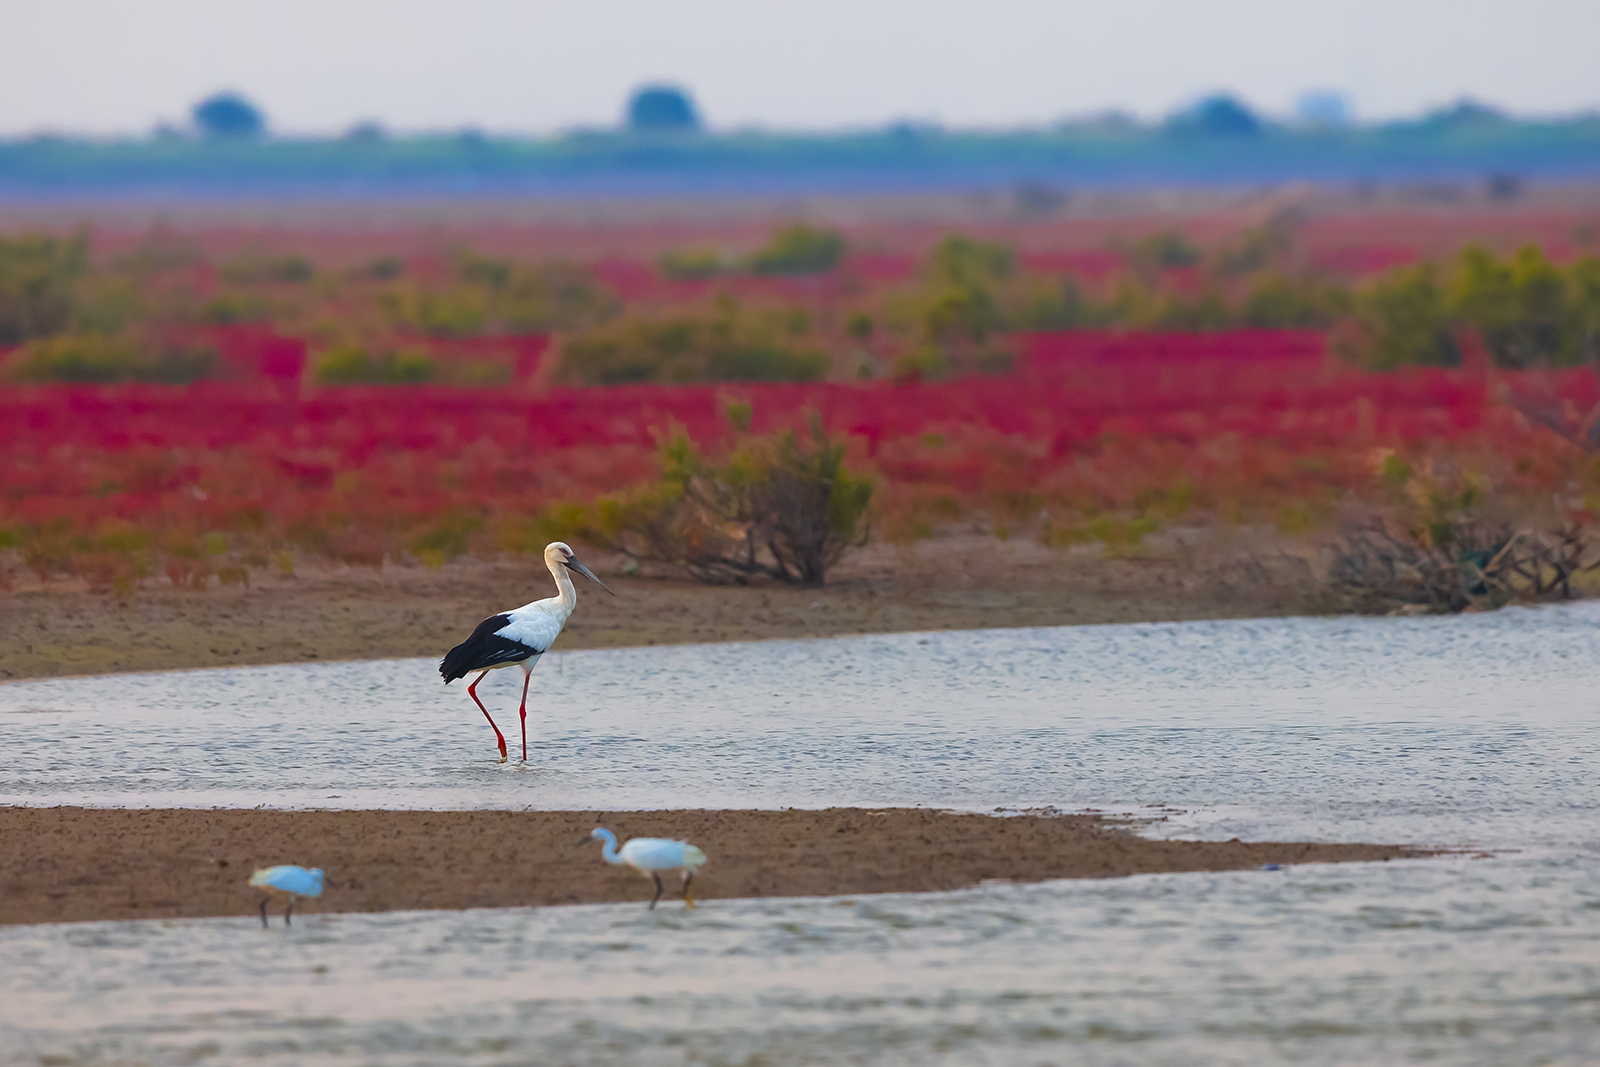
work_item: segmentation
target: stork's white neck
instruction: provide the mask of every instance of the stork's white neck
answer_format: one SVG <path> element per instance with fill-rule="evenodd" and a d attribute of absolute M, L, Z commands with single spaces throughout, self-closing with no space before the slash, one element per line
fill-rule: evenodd
<path fill-rule="evenodd" d="M 569 572 L 565 565 L 553 558 L 547 557 L 546 562 L 558 588 L 559 609 L 563 617 L 570 616 L 576 605 L 576 591 Z"/>

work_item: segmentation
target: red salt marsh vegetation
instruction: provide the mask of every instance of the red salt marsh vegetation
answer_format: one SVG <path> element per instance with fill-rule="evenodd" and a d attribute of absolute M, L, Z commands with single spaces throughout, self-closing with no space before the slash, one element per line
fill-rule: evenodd
<path fill-rule="evenodd" d="M 1309 217 L 1285 212 L 1113 230 L 1101 222 L 956 234 L 801 226 L 592 235 L 589 259 L 552 238 L 544 259 L 495 254 L 435 238 L 393 250 L 351 239 L 287 251 L 282 238 L 153 230 L 136 239 L 34 234 L 5 238 L 8 285 L 33 296 L 0 301 L 6 376 L 0 394 L 0 576 L 13 593 L 238 589 L 322 565 L 389 568 L 520 557 L 556 536 L 596 539 L 601 506 L 662 484 L 664 447 L 681 438 L 714 465 L 785 432 L 824 431 L 871 500 L 862 528 L 876 545 L 933 546 L 954 535 L 1036 544 L 1067 570 L 1158 557 L 1237 530 L 1279 542 L 1323 581 L 1330 551 L 1373 522 L 1448 567 L 1524 535 L 1586 537 L 1600 482 L 1585 439 L 1600 384 L 1585 366 L 1600 331 L 1600 269 L 1582 211 L 1455 221 Z M 1570 554 L 1533 563 L 1538 594 L 1576 592 L 1589 560 Z M 1493 590 L 1423 601 L 1433 611 L 1502 601 Z M 1501 250 L 1466 241 L 1487 232 Z"/>
<path fill-rule="evenodd" d="M 28 387 L 0 392 L 0 412 L 12 430 L 4 444 L 4 519 L 13 553 L 39 583 L 65 573 L 124 591 L 161 577 L 176 585 L 246 581 L 251 569 L 292 569 L 295 556 L 324 557 L 356 565 L 530 551 L 561 524 L 561 509 L 658 478 L 657 449 L 667 434 L 681 431 L 713 453 L 751 434 L 801 425 L 815 411 L 855 466 L 878 478 L 879 531 L 894 542 L 914 542 L 949 524 L 976 521 L 997 535 L 1027 537 L 1058 547 L 1097 542 L 1113 553 L 1135 552 L 1144 537 L 1170 525 L 1265 524 L 1296 535 L 1331 521 L 1341 509 L 1433 481 L 1477 477 L 1516 499 L 1559 498 L 1560 519 L 1586 522 L 1596 473 L 1577 448 L 1503 402 L 1514 391 L 1536 391 L 1577 416 L 1600 400 L 1594 377 L 1584 370 L 1533 372 L 1429 368 L 1376 374 L 1349 370 L 1324 353 L 1324 338 L 1312 333 L 1117 335 L 1073 332 L 1014 338 L 1022 357 L 1012 373 L 928 383 L 647 385 L 518 393 L 425 385 L 284 392 L 271 383 Z"/>

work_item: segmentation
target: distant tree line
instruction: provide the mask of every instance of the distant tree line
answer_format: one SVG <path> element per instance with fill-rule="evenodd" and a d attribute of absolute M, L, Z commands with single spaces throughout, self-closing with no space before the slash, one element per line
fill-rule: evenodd
<path fill-rule="evenodd" d="M 237 92 L 219 92 L 196 104 L 185 127 L 162 126 L 150 137 L 95 139 L 58 136 L 0 139 L 0 183 L 16 188 L 101 190 L 182 186 L 223 190 L 283 183 L 302 191 L 310 187 L 436 188 L 468 178 L 589 192 L 598 180 L 625 176 L 631 188 L 722 189 L 731 178 L 747 188 L 793 189 L 801 181 L 822 188 L 879 189 L 887 182 L 969 187 L 978 184 L 1123 185 L 1133 176 L 1176 183 L 1331 181 L 1417 182 L 1445 170 L 1488 178 L 1496 195 L 1515 196 L 1526 179 L 1592 170 L 1600 158 L 1600 114 L 1522 120 L 1468 99 L 1410 120 L 1354 124 L 1337 96 L 1317 96 L 1295 120 L 1277 121 L 1230 94 L 1209 96 L 1155 123 L 1118 113 L 1088 116 L 1033 129 L 985 131 L 898 122 L 874 129 L 805 134 L 710 130 L 690 93 L 675 85 L 646 85 L 631 94 L 618 123 L 542 137 L 492 135 L 473 129 L 393 135 L 371 121 L 355 122 L 344 134 L 326 137 L 273 137 L 263 108 Z"/>

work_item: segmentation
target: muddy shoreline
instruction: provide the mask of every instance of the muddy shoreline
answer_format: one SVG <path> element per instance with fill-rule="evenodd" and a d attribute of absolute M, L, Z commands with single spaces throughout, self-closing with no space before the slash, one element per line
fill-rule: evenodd
<path fill-rule="evenodd" d="M 1099 548 L 1047 549 L 1030 542 L 973 535 L 932 540 L 903 548 L 878 544 L 846 559 L 819 589 L 770 584 L 709 587 L 665 575 L 618 574 L 621 560 L 596 555 L 591 562 L 618 594 L 614 599 L 580 587 L 580 605 L 560 638 L 559 650 L 915 631 L 1282 616 L 1317 610 L 1306 575 L 1287 556 L 1262 554 L 1242 543 L 1183 550 L 1170 538 L 1137 558 L 1107 558 Z M 256 572 L 249 587 L 193 589 L 154 585 L 125 598 L 63 584 L 0 591 L 0 680 L 122 672 L 441 655 L 487 616 L 553 592 L 549 576 L 537 560 L 462 560 L 434 570 L 413 566 L 374 570 L 326 569 L 308 562 L 293 575 Z"/>
<path fill-rule="evenodd" d="M 626 902 L 648 903 L 650 882 L 631 871 L 602 863 L 598 844 L 579 844 L 593 826 L 606 825 L 624 839 L 635 836 L 682 836 L 702 847 L 711 859 L 694 883 L 697 900 L 951 890 L 990 880 L 1033 881 L 1167 872 L 1251 869 L 1270 864 L 1391 860 L 1429 854 L 1399 845 L 1153 841 L 1095 815 L 976 815 L 916 809 L 870 809 L 587 812 L 272 811 L 224 809 L 95 809 L 60 807 L 0 809 L 0 924 L 255 915 L 260 897 L 246 883 L 255 868 L 284 862 L 323 867 L 341 886 L 296 907 L 297 914 Z"/>

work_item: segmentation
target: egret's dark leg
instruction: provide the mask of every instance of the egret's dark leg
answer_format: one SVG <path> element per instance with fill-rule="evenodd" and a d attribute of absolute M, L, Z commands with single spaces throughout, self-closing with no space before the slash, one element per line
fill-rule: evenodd
<path fill-rule="evenodd" d="M 687 907 L 696 909 L 697 905 L 692 899 L 690 894 L 693 872 L 686 870 L 684 874 L 683 895 L 683 899 Z"/>
<path fill-rule="evenodd" d="M 507 745 L 504 738 L 494 721 L 476 694 L 475 690 L 477 686 L 490 671 L 484 670 L 468 687 L 469 694 L 488 720 L 496 735 L 502 763 L 508 759 Z"/>
<path fill-rule="evenodd" d="M 649 911 L 653 909 L 664 891 L 664 887 L 658 873 L 652 873 L 652 877 L 655 885 L 655 893 L 649 905 Z"/>
<path fill-rule="evenodd" d="M 285 917 L 285 923 L 286 927 L 291 926 L 290 918 L 295 901 L 295 897 L 291 894 L 286 908 Z"/>
<path fill-rule="evenodd" d="M 531 671 L 524 667 L 525 679 L 521 704 L 519 708 L 519 714 L 521 721 L 522 745 L 522 761 L 526 762 L 527 758 L 526 749 L 526 702 L 529 683 L 531 679 Z"/>
<path fill-rule="evenodd" d="M 260 911 L 262 923 L 264 929 L 268 927 L 267 908 L 268 898 L 263 896 L 260 903 Z"/>

